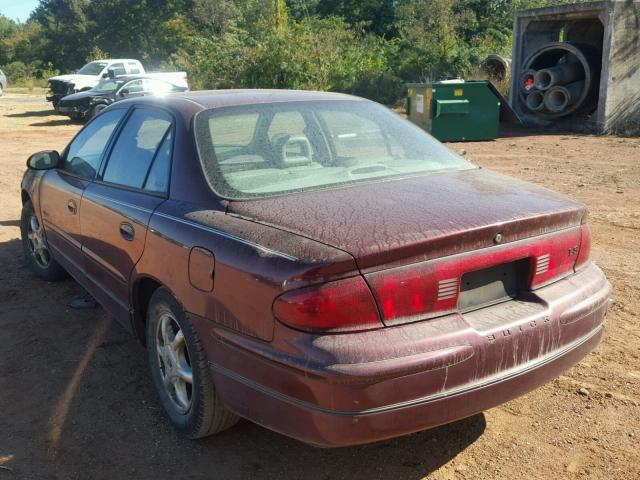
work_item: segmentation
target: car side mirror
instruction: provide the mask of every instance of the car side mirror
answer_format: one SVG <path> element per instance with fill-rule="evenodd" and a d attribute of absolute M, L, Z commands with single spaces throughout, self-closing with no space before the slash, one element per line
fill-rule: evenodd
<path fill-rule="evenodd" d="M 61 159 L 60 155 L 57 151 L 53 150 L 49 150 L 36 153 L 30 156 L 27 161 L 27 167 L 32 170 L 47 170 L 55 168 L 59 166 Z"/>
<path fill-rule="evenodd" d="M 101 77 L 104 79 L 109 78 L 109 74 L 107 73 L 103 73 Z"/>
<path fill-rule="evenodd" d="M 120 90 L 119 95 L 123 97 L 129 94 L 129 89 L 128 89 L 125 88 Z"/>

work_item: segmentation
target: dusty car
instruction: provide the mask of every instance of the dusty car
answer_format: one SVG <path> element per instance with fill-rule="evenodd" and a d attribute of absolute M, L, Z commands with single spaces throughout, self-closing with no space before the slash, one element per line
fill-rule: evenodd
<path fill-rule="evenodd" d="M 58 103 L 57 111 L 72 118 L 86 120 L 92 118 L 112 103 L 129 98 L 151 95 L 163 95 L 174 92 L 182 92 L 187 91 L 189 87 L 175 84 L 184 82 L 185 72 L 175 72 L 175 74 L 167 73 L 162 73 L 160 78 L 153 77 L 154 74 L 128 76 L 108 77 L 104 78 L 94 88 L 69 95 L 62 98 Z M 169 82 L 176 79 L 176 83 Z"/>
<path fill-rule="evenodd" d="M 22 185 L 22 232 L 25 255 L 32 270 L 47 281 L 71 274 L 119 321 L 146 345 L 151 376 L 169 419 L 182 434 L 193 439 L 224 430 L 241 417 L 313 445 L 338 446 L 366 443 L 422 430 L 475 414 L 532 390 L 575 364 L 600 342 L 611 289 L 603 273 L 590 260 L 590 237 L 585 206 L 551 191 L 474 166 L 380 104 L 341 94 L 285 91 L 215 91 L 133 99 L 113 104 L 88 123 L 62 152 L 44 151 L 30 157 Z"/>

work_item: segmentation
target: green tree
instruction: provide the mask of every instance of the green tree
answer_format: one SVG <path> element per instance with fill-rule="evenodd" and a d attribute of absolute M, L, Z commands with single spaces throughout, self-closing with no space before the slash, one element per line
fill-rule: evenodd
<path fill-rule="evenodd" d="M 41 34 L 43 42 L 40 54 L 40 61 L 49 62 L 63 70 L 73 70 L 81 66 L 91 47 L 91 43 L 87 41 L 87 32 L 88 22 L 85 12 L 88 5 L 88 0 L 40 0 L 40 4 L 32 14 L 30 20 L 37 22 L 41 27 Z"/>

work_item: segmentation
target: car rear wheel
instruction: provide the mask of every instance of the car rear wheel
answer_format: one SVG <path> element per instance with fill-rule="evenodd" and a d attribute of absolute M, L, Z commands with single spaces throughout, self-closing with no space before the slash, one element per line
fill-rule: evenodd
<path fill-rule="evenodd" d="M 25 261 L 28 267 L 38 276 L 48 281 L 58 281 L 66 278 L 67 274 L 63 267 L 52 257 L 41 222 L 37 217 L 35 213 L 31 202 L 27 201 L 23 206 L 21 218 L 21 232 Z"/>
<path fill-rule="evenodd" d="M 186 437 L 194 439 L 220 432 L 234 425 L 240 419 L 225 407 L 218 396 L 209 373 L 208 362 L 201 341 L 182 307 L 169 291 L 161 287 L 153 293 L 147 313 L 146 335 L 148 357 L 152 378 L 164 410 L 177 430 Z"/>

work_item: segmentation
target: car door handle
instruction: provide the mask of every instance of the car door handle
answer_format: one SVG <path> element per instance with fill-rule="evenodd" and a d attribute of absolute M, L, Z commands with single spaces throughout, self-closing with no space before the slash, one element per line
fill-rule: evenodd
<path fill-rule="evenodd" d="M 135 233 L 134 227 L 130 224 L 126 222 L 122 222 L 124 223 L 121 223 L 119 228 L 120 234 L 124 239 L 128 241 L 132 241 L 134 239 Z"/>
<path fill-rule="evenodd" d="M 68 209 L 71 214 L 76 214 L 77 210 L 77 206 L 75 201 L 73 200 L 69 200 L 67 205 Z"/>

